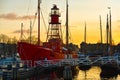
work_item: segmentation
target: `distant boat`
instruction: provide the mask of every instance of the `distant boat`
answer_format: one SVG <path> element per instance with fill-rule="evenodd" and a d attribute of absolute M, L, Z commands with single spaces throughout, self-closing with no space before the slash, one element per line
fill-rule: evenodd
<path fill-rule="evenodd" d="M 64 44 L 62 39 L 61 28 L 61 23 L 59 19 L 60 16 L 59 9 L 57 6 L 57 5 L 54 4 L 52 9 L 51 7 L 50 19 L 51 17 L 50 23 L 49 21 L 49 26 L 47 34 L 47 42 L 44 42 L 42 46 L 40 46 L 40 35 L 39 37 L 40 30 L 39 32 L 40 26 L 40 0 L 38 0 L 38 45 L 36 45 L 24 42 L 18 42 L 18 52 L 20 56 L 21 60 L 32 60 L 32 62 L 40 60 L 45 60 L 45 59 L 49 60 L 60 59 L 64 59 L 66 58 L 66 54 L 69 54 L 69 50 L 66 48 L 64 48 Z M 77 54 L 71 54 L 71 58 L 77 58 Z M 66 19 L 68 17 L 67 15 Z M 67 24 L 69 23 L 67 22 L 66 22 Z M 66 45 L 68 45 L 67 43 Z M 68 9 L 67 10 L 68 12 Z"/>

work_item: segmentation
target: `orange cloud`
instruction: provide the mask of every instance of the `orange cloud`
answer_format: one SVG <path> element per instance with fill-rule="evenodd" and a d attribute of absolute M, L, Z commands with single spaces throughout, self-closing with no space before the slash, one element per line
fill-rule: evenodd
<path fill-rule="evenodd" d="M 0 14 L 0 18 L 2 19 L 15 20 L 20 20 L 33 19 L 35 18 L 35 15 L 25 16 L 18 16 L 17 14 L 13 13 L 9 13 L 7 14 Z"/>
<path fill-rule="evenodd" d="M 120 25 L 117 27 L 120 28 Z"/>
<path fill-rule="evenodd" d="M 117 20 L 117 22 L 120 22 L 120 20 Z"/>
<path fill-rule="evenodd" d="M 11 33 L 21 33 L 21 30 L 16 30 Z M 29 33 L 30 30 L 29 29 L 27 30 L 23 30 L 24 33 Z M 37 31 L 32 31 L 32 33 L 37 33 Z"/>

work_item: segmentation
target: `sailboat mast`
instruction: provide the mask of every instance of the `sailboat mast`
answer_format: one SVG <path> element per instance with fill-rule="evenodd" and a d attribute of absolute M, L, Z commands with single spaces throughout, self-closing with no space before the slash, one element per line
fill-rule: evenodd
<path fill-rule="evenodd" d="M 84 41 L 86 44 L 86 21 L 85 23 L 85 28 L 84 37 Z"/>
<path fill-rule="evenodd" d="M 30 44 L 31 42 L 32 38 L 31 40 L 32 32 L 32 23 L 30 19 Z"/>
<path fill-rule="evenodd" d="M 23 38 L 23 23 L 21 23 L 21 42 Z"/>
<path fill-rule="evenodd" d="M 106 38 L 107 42 L 106 41 L 107 45 L 107 54 L 108 56 L 109 45 L 108 47 L 109 40 L 108 42 L 109 36 L 109 26 L 108 19 L 108 15 L 107 13 L 107 17 L 106 30 L 106 34 L 107 40 Z"/>
<path fill-rule="evenodd" d="M 110 48 L 110 56 L 112 53 L 112 35 L 111 22 L 111 7 L 107 8 L 109 9 L 109 19 L 110 17 L 109 22 L 110 30 L 109 28 L 110 31 L 109 36 Z"/>
<path fill-rule="evenodd" d="M 38 45 L 40 45 L 40 5 L 41 1 L 39 0 L 38 1 Z"/>
<path fill-rule="evenodd" d="M 68 25 L 68 0 L 66 0 L 66 48 L 68 48 L 69 38 L 68 40 L 69 36 L 68 28 L 69 30 Z"/>
<path fill-rule="evenodd" d="M 100 33 L 101 39 L 101 43 L 103 43 L 102 34 L 102 27 L 101 18 L 101 14 L 100 17 Z"/>

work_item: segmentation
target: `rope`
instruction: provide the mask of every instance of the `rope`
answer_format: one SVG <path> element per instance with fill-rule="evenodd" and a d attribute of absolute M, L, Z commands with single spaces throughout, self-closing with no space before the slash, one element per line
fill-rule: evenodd
<path fill-rule="evenodd" d="M 46 34 L 47 32 L 47 28 L 44 18 L 42 11 L 41 9 L 41 17 L 42 15 L 43 22 L 45 26 Z"/>
<path fill-rule="evenodd" d="M 35 18 L 32 25 L 32 29 L 33 29 L 36 19 L 37 15 L 37 11 L 35 14 Z"/>
<path fill-rule="evenodd" d="M 69 36 L 68 37 L 71 42 L 73 42 L 73 40 L 70 29 L 69 27 Z"/>

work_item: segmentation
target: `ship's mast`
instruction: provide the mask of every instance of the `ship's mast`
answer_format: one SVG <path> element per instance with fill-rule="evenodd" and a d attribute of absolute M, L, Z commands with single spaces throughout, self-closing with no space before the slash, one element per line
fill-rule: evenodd
<path fill-rule="evenodd" d="M 40 45 L 40 6 L 41 0 L 38 0 L 38 45 Z"/>
<path fill-rule="evenodd" d="M 69 34 L 68 29 L 69 31 L 68 24 L 68 0 L 66 0 L 66 48 L 68 49 L 69 38 L 68 40 L 69 37 Z"/>

